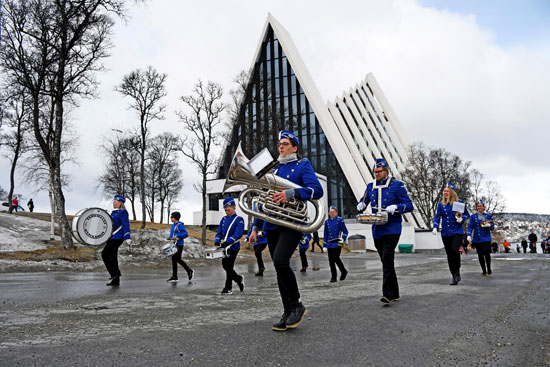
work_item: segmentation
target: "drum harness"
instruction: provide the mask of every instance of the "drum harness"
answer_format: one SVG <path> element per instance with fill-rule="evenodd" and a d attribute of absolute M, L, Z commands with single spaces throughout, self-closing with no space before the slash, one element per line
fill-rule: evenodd
<path fill-rule="evenodd" d="M 387 178 L 386 183 L 382 185 L 377 185 L 377 181 L 375 180 L 374 179 L 372 190 L 377 189 L 378 195 L 378 203 L 377 201 L 378 206 L 377 210 L 383 209 L 382 206 L 382 190 L 383 188 L 387 188 L 390 186 L 394 179 L 390 174 Z M 367 192 L 365 192 L 365 194 L 360 202 L 364 202 L 367 196 Z M 372 209 L 372 204 L 371 207 Z"/>

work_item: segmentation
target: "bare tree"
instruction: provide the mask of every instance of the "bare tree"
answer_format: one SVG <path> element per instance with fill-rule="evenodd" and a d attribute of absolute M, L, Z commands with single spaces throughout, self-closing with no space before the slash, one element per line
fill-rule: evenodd
<path fill-rule="evenodd" d="M 206 213 L 207 205 L 206 201 L 207 197 L 206 186 L 208 175 L 215 172 L 216 164 L 216 160 L 214 152 L 214 147 L 220 145 L 220 138 L 217 128 L 222 122 L 222 114 L 226 107 L 222 101 L 223 93 L 222 87 L 217 83 L 209 81 L 205 86 L 200 79 L 195 85 L 192 95 L 180 97 L 190 112 L 177 112 L 180 122 L 182 122 L 187 134 L 182 140 L 180 150 L 196 167 L 202 178 L 200 185 L 194 185 L 195 190 L 202 194 L 202 230 L 201 241 L 203 245 L 206 244 Z"/>
<path fill-rule="evenodd" d="M 138 69 L 124 76 L 122 83 L 115 88 L 115 90 L 132 99 L 130 107 L 138 113 L 140 124 L 140 133 L 139 152 L 141 160 L 140 163 L 140 190 L 142 209 L 142 221 L 141 228 L 145 228 L 146 216 L 145 163 L 150 124 L 153 120 L 164 120 L 164 113 L 167 105 L 161 103 L 161 99 L 166 96 L 165 84 L 167 75 L 159 73 L 150 66 L 144 71 Z"/>
<path fill-rule="evenodd" d="M 50 168 L 55 196 L 56 210 L 61 229 L 61 238 L 63 246 L 68 249 L 73 247 L 71 232 L 65 212 L 65 202 L 61 177 L 61 145 L 64 127 L 64 108 L 66 103 L 76 105 L 79 97 L 94 97 L 97 85 L 94 74 L 104 69 L 100 61 L 108 55 L 113 22 L 109 15 L 124 16 L 124 0 L 30 0 L 22 2 L 15 0 L 5 0 L 2 4 L 2 9 L 5 16 L 2 24 L 3 46 L 0 52 L 0 62 L 4 72 L 13 80 L 26 89 L 32 99 L 34 135 Z M 39 123 L 41 98 L 46 95 L 52 97 L 55 105 L 55 123 L 51 132 L 53 136 L 51 147 L 47 142 Z"/>
<path fill-rule="evenodd" d="M 30 128 L 30 114 L 31 110 L 29 105 L 27 96 L 22 88 L 15 85 L 13 87 L 7 86 L 4 90 L 5 101 L 4 106 L 7 107 L 4 118 L 5 119 L 3 132 L 0 136 L 0 145 L 4 148 L 5 152 L 3 155 L 11 161 L 10 176 L 10 185 L 8 195 L 9 214 L 13 211 L 12 199 L 15 185 L 15 172 L 19 159 L 28 149 L 28 144 L 26 136 L 28 135 Z"/>
<path fill-rule="evenodd" d="M 462 160 L 461 158 L 446 151 L 444 149 L 428 147 L 420 142 L 412 144 L 409 148 L 409 157 L 408 166 L 402 174 L 402 179 L 405 184 L 416 207 L 427 223 L 431 223 L 435 215 L 437 204 L 442 199 L 442 192 L 448 182 L 452 182 L 456 185 L 458 197 L 467 202 L 470 196 L 470 179 L 468 171 L 471 162 Z"/>
<path fill-rule="evenodd" d="M 183 187 L 182 170 L 176 166 L 171 166 L 170 171 L 165 179 L 161 185 L 161 191 L 164 198 L 166 204 L 167 214 L 167 223 L 170 223 L 170 216 L 171 210 L 173 206 L 177 201 Z"/>

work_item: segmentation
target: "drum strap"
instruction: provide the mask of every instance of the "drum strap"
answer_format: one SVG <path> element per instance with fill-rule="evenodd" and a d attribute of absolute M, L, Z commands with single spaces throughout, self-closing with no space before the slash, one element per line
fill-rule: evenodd
<path fill-rule="evenodd" d="M 112 234 L 113 237 L 116 233 L 117 233 L 122 229 L 122 226 L 118 227 Z"/>
<path fill-rule="evenodd" d="M 228 228 L 223 242 L 226 242 L 231 228 L 235 221 L 238 217 L 239 216 L 235 216 L 235 217 L 231 223 Z"/>
<path fill-rule="evenodd" d="M 382 189 L 385 188 L 389 187 L 393 180 L 393 178 L 392 176 L 388 176 L 385 184 L 381 185 L 377 185 L 376 179 L 373 184 L 373 189 L 377 189 L 378 191 L 378 199 L 377 206 L 378 208 L 382 208 Z"/>

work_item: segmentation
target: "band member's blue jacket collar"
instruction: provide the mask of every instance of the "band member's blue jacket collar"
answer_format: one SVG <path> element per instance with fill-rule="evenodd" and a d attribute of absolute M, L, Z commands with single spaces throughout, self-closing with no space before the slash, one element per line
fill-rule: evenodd
<path fill-rule="evenodd" d="M 127 210 L 123 208 L 117 210 L 113 210 L 110 215 L 113 223 L 113 233 L 111 239 L 125 240 L 130 239 L 130 229 L 129 216 Z"/>
<path fill-rule="evenodd" d="M 299 249 L 307 249 L 309 248 L 309 244 L 312 237 L 313 236 L 309 233 L 305 233 L 300 241 L 299 245 Z"/>
<path fill-rule="evenodd" d="M 283 164 L 279 164 L 278 168 L 273 171 L 273 173 L 300 186 L 300 188 L 294 190 L 295 198 L 302 200 L 302 201 L 318 199 L 323 196 L 323 189 L 317 177 L 309 160 L 302 158 L 302 159 Z M 253 228 L 267 231 L 276 229 L 279 226 L 256 218 L 253 224 Z"/>
<path fill-rule="evenodd" d="M 441 236 L 445 237 L 449 236 L 458 235 L 464 235 L 463 223 L 470 217 L 467 207 L 462 215 L 463 222 L 458 224 L 455 212 L 452 211 L 452 204 L 443 205 L 440 201 L 437 206 L 436 213 L 433 222 L 433 228 L 438 228 L 441 221 Z M 458 201 L 462 203 L 463 201 L 459 199 Z"/>
<path fill-rule="evenodd" d="M 389 179 L 390 181 L 386 188 L 374 188 L 374 182 L 369 183 L 362 198 L 359 202 L 363 201 L 367 205 L 370 203 L 373 213 L 378 212 L 378 207 L 385 208 L 391 205 L 397 205 L 398 211 L 388 217 L 388 223 L 381 225 L 372 225 L 373 238 L 377 239 L 387 235 L 397 234 L 401 234 L 402 228 L 402 214 L 413 211 L 413 204 L 402 181 L 391 178 L 379 182 L 378 181 L 376 186 L 385 185 Z M 378 191 L 382 189 L 382 202 L 378 204 Z"/>
<path fill-rule="evenodd" d="M 472 243 L 490 242 L 492 241 L 491 230 L 494 230 L 494 224 L 492 221 L 490 228 L 485 228 L 481 227 L 481 223 L 491 220 L 491 222 L 493 218 L 491 214 L 485 213 L 481 214 L 482 218 L 481 219 L 478 211 L 470 216 L 469 225 L 468 224 L 467 235 L 472 237 Z"/>
<path fill-rule="evenodd" d="M 267 238 L 263 232 L 261 231 L 260 230 L 257 234 L 257 242 L 254 243 L 254 246 L 263 244 L 267 244 Z M 251 228 L 246 237 L 245 239 L 247 243 L 249 240 L 250 235 L 253 230 L 253 228 Z"/>
<path fill-rule="evenodd" d="M 244 219 L 235 213 L 231 216 L 225 216 L 221 219 L 215 239 L 215 244 L 222 244 L 227 234 L 227 239 L 225 240 L 230 247 L 231 250 L 236 251 L 240 251 L 240 239 L 244 233 Z M 230 224 L 234 221 L 233 225 Z"/>
<path fill-rule="evenodd" d="M 331 242 L 330 241 L 339 239 L 342 233 L 342 241 L 345 242 L 348 236 L 348 231 L 343 219 L 340 217 L 336 217 L 333 219 L 329 217 L 324 223 L 324 231 L 323 246 L 327 248 L 338 248 L 338 241 Z"/>
<path fill-rule="evenodd" d="M 177 238 L 176 246 L 184 246 L 184 239 L 188 237 L 188 233 L 183 223 L 179 221 L 177 222 L 172 224 L 169 237 L 173 238 Z"/>

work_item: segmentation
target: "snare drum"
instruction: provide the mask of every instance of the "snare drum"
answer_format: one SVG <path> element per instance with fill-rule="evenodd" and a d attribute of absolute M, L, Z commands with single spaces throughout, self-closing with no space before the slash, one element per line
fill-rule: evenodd
<path fill-rule="evenodd" d="M 213 259 L 224 258 L 228 257 L 227 250 L 228 252 L 229 247 L 225 247 L 227 248 L 214 248 L 216 249 L 209 248 L 205 249 L 205 255 L 206 259 Z"/>
<path fill-rule="evenodd" d="M 164 255 L 168 257 L 174 255 L 176 252 L 177 254 L 177 248 L 175 244 L 171 242 L 168 243 L 162 247 L 161 251 Z"/>
<path fill-rule="evenodd" d="M 72 220 L 72 233 L 75 239 L 80 243 L 86 245 L 100 245 L 106 242 L 112 236 L 113 226 L 112 220 L 108 212 L 100 208 L 86 208 L 77 213 Z"/>
<path fill-rule="evenodd" d="M 388 216 L 387 212 L 379 212 L 375 213 L 371 213 L 359 214 L 356 217 L 357 222 L 365 224 L 372 224 L 381 225 L 386 224 L 388 220 Z"/>

